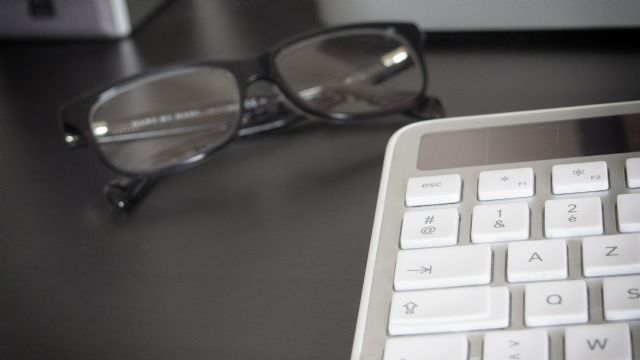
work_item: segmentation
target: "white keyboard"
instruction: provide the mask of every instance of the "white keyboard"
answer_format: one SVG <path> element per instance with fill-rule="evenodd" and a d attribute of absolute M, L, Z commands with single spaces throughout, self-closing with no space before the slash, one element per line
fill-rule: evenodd
<path fill-rule="evenodd" d="M 352 356 L 352 360 L 512 360 L 640 360 L 640 102 L 623 103 L 429 121 L 404 127 L 391 140 L 387 151 Z"/>

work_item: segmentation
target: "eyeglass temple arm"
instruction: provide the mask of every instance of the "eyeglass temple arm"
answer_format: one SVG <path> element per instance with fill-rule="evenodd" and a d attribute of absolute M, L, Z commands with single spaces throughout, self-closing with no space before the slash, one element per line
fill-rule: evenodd
<path fill-rule="evenodd" d="M 398 73 L 411 67 L 412 63 L 411 58 L 404 46 L 400 46 L 384 54 L 376 61 L 351 74 L 343 79 L 341 83 L 348 84 L 367 82 L 374 84 L 379 84 Z"/>
<path fill-rule="evenodd" d="M 131 177 L 121 176 L 111 180 L 104 188 L 104 193 L 110 203 L 119 211 L 125 212 L 130 210 L 135 207 L 138 203 L 154 185 L 158 182 L 159 178 L 145 177 Z"/>
<path fill-rule="evenodd" d="M 418 105 L 406 112 L 406 114 L 415 118 L 420 119 L 432 119 L 441 118 L 446 116 L 446 112 L 444 107 L 440 99 L 436 97 L 430 96 L 423 94 L 421 98 L 418 101 Z"/>

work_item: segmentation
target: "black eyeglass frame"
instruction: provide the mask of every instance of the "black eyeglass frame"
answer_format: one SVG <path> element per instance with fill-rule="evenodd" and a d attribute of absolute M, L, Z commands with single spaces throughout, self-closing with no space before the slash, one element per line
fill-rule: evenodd
<path fill-rule="evenodd" d="M 59 115 L 62 124 L 65 140 L 70 148 L 89 146 L 96 152 L 103 163 L 115 173 L 134 179 L 152 180 L 187 169 L 206 160 L 212 155 L 239 137 L 242 116 L 245 112 L 244 102 L 247 97 L 247 90 L 253 83 L 263 80 L 270 82 L 277 89 L 286 105 L 293 111 L 303 116 L 322 121 L 335 122 L 357 121 L 362 119 L 402 113 L 418 118 L 421 114 L 420 109 L 425 107 L 425 93 L 427 86 L 427 70 L 423 52 L 424 38 L 422 33 L 416 25 L 409 23 L 359 23 L 315 30 L 286 39 L 260 54 L 249 59 L 228 61 L 202 61 L 172 65 L 151 69 L 87 93 L 61 107 Z M 236 80 L 240 109 L 233 134 L 219 144 L 203 152 L 172 164 L 149 172 L 130 172 L 116 167 L 105 155 L 93 136 L 89 121 L 92 112 L 105 94 L 138 80 L 185 69 L 220 68 L 227 70 Z M 366 30 L 387 31 L 405 41 L 415 56 L 416 64 L 423 75 L 420 89 L 415 96 L 405 103 L 379 111 L 354 114 L 332 113 L 320 111 L 307 105 L 287 83 L 276 65 L 276 60 L 280 52 L 292 45 L 313 38 L 351 30 Z"/>

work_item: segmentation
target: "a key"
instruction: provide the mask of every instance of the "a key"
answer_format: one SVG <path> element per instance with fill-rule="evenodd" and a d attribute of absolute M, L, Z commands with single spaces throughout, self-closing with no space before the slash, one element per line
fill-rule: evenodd
<path fill-rule="evenodd" d="M 640 273 L 640 234 L 622 234 L 618 235 L 610 235 L 584 238 L 582 242 L 583 270 L 585 276 L 603 276 L 633 274 Z"/>
<path fill-rule="evenodd" d="M 567 278 L 568 274 L 567 261 L 567 253 L 566 240 L 538 240 L 510 243 L 508 247 L 507 268 L 507 278 L 509 282 L 541 281 L 552 280 L 559 280 Z"/>
<path fill-rule="evenodd" d="M 412 250 L 401 250 L 398 254 L 395 271 L 394 286 L 395 290 L 409 290 L 487 284 L 491 281 L 491 275 L 492 253 L 489 245 L 468 245 L 462 246 Z"/>
<path fill-rule="evenodd" d="M 452 335 L 430 336 L 420 336 L 392 338 L 386 341 L 383 360 L 466 360 L 468 353 L 468 341 L 465 335 L 458 334 Z"/>
<path fill-rule="evenodd" d="M 484 243 L 506 241 L 525 240 L 529 238 L 529 209 L 527 203 L 514 203 L 483 205 L 476 205 L 473 209 L 471 235 L 471 241 L 474 243 Z"/>
<path fill-rule="evenodd" d="M 627 187 L 631 188 L 640 188 L 640 158 L 631 158 L 626 160 Z"/>
<path fill-rule="evenodd" d="M 570 327 L 565 330 L 565 360 L 632 360 L 631 343 L 629 328 L 627 324 L 605 324 L 603 325 L 591 325 Z"/>
<path fill-rule="evenodd" d="M 505 328 L 509 325 L 510 294 L 506 287 L 498 287 L 479 286 L 448 289 L 429 290 L 393 293 L 388 326 L 388 334 L 395 335 L 427 334 L 443 332 L 464 331 Z"/>
<path fill-rule="evenodd" d="M 604 230 L 603 223 L 602 208 L 602 204 L 599 197 L 589 197 L 587 198 L 563 199 L 547 200 L 545 203 L 545 211 L 544 215 L 545 223 L 545 233 L 546 237 L 553 238 L 576 237 L 602 234 Z"/>
<path fill-rule="evenodd" d="M 635 276 L 613 277 L 604 279 L 603 284 L 603 295 L 605 319 L 609 321 L 621 320 L 640 319 L 640 275 Z"/>
<path fill-rule="evenodd" d="M 458 209 L 453 208 L 442 209 L 423 211 L 411 211 L 404 214 L 400 239 L 401 249 L 407 249 L 455 245 L 458 239 L 459 217 Z"/>
<path fill-rule="evenodd" d="M 586 192 L 606 190 L 609 188 L 607 164 L 603 161 L 572 164 L 556 165 L 552 167 L 552 189 L 554 194 L 561 194 Z"/>
<path fill-rule="evenodd" d="M 617 196 L 617 205 L 618 223 L 619 231 L 624 233 L 633 232 L 640 232 L 640 193 L 633 194 L 622 194 Z"/>
<path fill-rule="evenodd" d="M 534 174 L 532 168 L 521 168 L 515 169 L 489 171 L 484 171 L 479 173 L 478 192 L 478 198 L 482 201 L 488 200 L 507 199 L 514 198 L 529 197 L 534 195 Z"/>
<path fill-rule="evenodd" d="M 460 202 L 461 198 L 461 193 L 462 181 L 460 175 L 456 174 L 432 176 L 425 177 L 411 178 L 407 182 L 406 200 L 405 198 L 406 205 L 410 207 L 417 206 L 444 204 L 455 203 Z"/>
<path fill-rule="evenodd" d="M 564 281 L 543 283 L 529 284 L 525 288 L 525 321 L 527 326 L 549 326 L 554 325 L 584 323 L 588 321 L 588 311 L 587 288 L 584 280 L 574 280 L 570 281 Z"/>
<path fill-rule="evenodd" d="M 506 331 L 502 331 L 487 333 L 484 338 L 483 359 L 490 360 L 508 360 L 512 359 L 525 360 L 548 360 L 549 352 L 549 344 L 547 332 L 542 329 L 527 329 L 529 330 Z"/>

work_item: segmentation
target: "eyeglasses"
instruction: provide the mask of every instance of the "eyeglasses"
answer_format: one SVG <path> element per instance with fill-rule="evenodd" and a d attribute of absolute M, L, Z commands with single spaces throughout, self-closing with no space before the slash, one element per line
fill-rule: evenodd
<path fill-rule="evenodd" d="M 378 23 L 343 26 L 309 33 L 287 40 L 264 53 L 249 60 L 184 64 L 149 71 L 83 96 L 62 107 L 61 112 L 65 141 L 70 148 L 91 146 L 107 166 L 120 175 L 105 187 L 107 198 L 117 209 L 126 210 L 132 208 L 159 178 L 184 169 L 201 162 L 236 138 L 285 127 L 305 117 L 334 122 L 351 122 L 394 113 L 403 113 L 418 118 L 438 117 L 441 111 L 438 101 L 425 95 L 426 83 L 426 70 L 422 52 L 423 38 L 418 28 L 411 24 Z M 246 97 L 246 89 L 258 80 L 270 81 L 278 92 L 276 96 Z"/>

